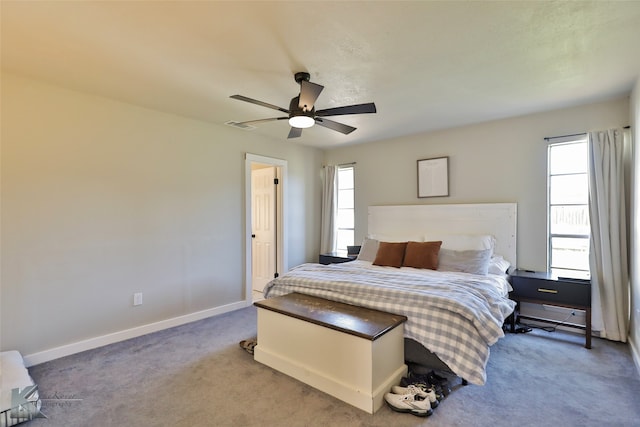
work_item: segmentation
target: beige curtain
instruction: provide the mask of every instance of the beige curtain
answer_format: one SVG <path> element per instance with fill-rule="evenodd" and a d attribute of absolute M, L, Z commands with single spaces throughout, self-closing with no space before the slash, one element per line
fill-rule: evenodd
<path fill-rule="evenodd" d="M 628 205 L 625 187 L 625 179 L 628 175 L 630 160 L 631 133 L 620 128 L 589 133 L 589 209 L 591 229 L 590 252 L 590 261 L 592 292 L 592 321 L 593 329 L 600 332 L 600 336 L 612 340 L 626 342 L 628 337 L 629 319 L 629 296 L 630 288 L 627 255 L 627 225 L 626 214 Z"/>
<path fill-rule="evenodd" d="M 324 166 L 324 174 L 322 200 L 321 225 L 321 242 L 320 253 L 330 253 L 336 251 L 336 238 L 337 234 L 335 224 L 337 212 L 337 166 L 333 165 Z"/>

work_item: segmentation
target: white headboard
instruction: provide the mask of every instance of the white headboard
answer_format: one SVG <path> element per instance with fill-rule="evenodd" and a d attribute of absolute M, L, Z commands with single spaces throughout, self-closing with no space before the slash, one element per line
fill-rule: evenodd
<path fill-rule="evenodd" d="M 517 203 L 496 203 L 492 204 L 461 204 L 427 205 L 377 206 L 368 206 L 368 234 L 377 235 L 402 236 L 420 234 L 427 234 L 431 231 L 440 234 L 484 234 L 493 235 L 496 239 L 496 245 L 494 253 L 501 255 L 513 265 L 517 265 L 516 251 Z"/>

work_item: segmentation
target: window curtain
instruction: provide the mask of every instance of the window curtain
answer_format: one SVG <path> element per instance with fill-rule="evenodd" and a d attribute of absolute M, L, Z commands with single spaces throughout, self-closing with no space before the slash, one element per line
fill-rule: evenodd
<path fill-rule="evenodd" d="M 337 172 L 338 168 L 334 165 L 328 165 L 324 167 L 324 177 L 322 199 L 321 234 L 321 245 L 320 249 L 321 253 L 330 253 L 335 251 L 336 247 L 336 238 L 337 234 L 335 224 L 337 212 Z"/>
<path fill-rule="evenodd" d="M 590 261 L 592 292 L 592 321 L 593 329 L 600 332 L 601 337 L 616 341 L 627 342 L 629 323 L 629 294 L 630 290 L 627 255 L 627 202 L 625 178 L 629 176 L 630 155 L 631 149 L 631 132 L 619 129 L 589 132 L 589 209 L 591 229 L 590 250 Z"/>

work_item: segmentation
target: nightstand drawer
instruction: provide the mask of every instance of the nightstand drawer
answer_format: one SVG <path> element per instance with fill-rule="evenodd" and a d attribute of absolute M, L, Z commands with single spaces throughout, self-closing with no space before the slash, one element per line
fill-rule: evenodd
<path fill-rule="evenodd" d="M 578 280 L 568 279 L 549 280 L 532 277 L 519 277 L 512 277 L 512 286 L 514 290 L 514 294 L 520 299 L 528 299 L 540 301 L 586 307 L 590 305 L 591 296 L 588 282 Z"/>

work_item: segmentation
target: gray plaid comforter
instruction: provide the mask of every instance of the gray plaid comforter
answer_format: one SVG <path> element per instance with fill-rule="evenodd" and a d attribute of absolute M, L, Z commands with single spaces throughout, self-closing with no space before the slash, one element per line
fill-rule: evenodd
<path fill-rule="evenodd" d="M 486 380 L 486 365 L 490 352 L 489 347 L 504 335 L 502 325 L 506 317 L 513 311 L 515 303 L 507 298 L 509 285 L 505 278 L 495 275 L 482 276 L 463 273 L 442 272 L 407 268 L 378 267 L 362 260 L 347 263 L 326 265 L 314 264 L 302 264 L 267 284 L 264 291 L 267 298 L 295 292 L 321 297 L 327 299 L 404 315 L 408 318 L 404 326 L 404 336 L 418 342 L 435 354 L 459 376 L 474 384 L 483 385 Z"/>

